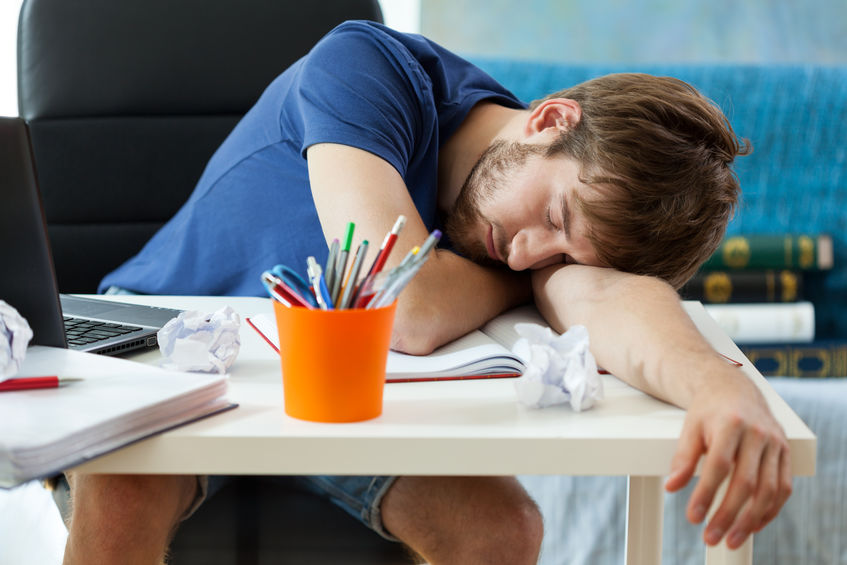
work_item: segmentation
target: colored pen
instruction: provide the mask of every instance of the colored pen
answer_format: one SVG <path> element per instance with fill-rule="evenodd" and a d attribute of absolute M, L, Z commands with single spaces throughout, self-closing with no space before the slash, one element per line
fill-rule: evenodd
<path fill-rule="evenodd" d="M 418 254 L 416 255 L 415 260 L 416 262 L 425 260 L 425 259 L 438 242 L 442 236 L 442 232 L 436 229 L 431 233 L 422 245 Z"/>
<path fill-rule="evenodd" d="M 363 240 L 360 244 L 355 254 L 351 269 L 344 286 L 344 291 L 340 302 L 338 308 L 348 308 L 356 288 L 356 283 L 369 246 L 368 240 Z"/>
<path fill-rule="evenodd" d="M 372 298 L 367 304 L 366 308 L 376 308 L 388 305 L 396 299 L 399 294 L 411 280 L 428 258 L 431 251 L 440 239 L 442 234 L 440 230 L 434 230 L 428 237 L 417 252 L 413 251 L 405 257 L 400 266 L 392 270 L 389 275 L 390 279 Z"/>
<path fill-rule="evenodd" d="M 337 263 L 336 272 L 332 287 L 332 300 L 334 304 L 338 304 L 339 295 L 342 284 L 342 279 L 346 270 L 348 257 L 356 224 L 349 222 L 347 226 L 344 242 L 339 255 Z"/>
<path fill-rule="evenodd" d="M 375 260 L 368 272 L 368 276 L 372 275 L 379 272 L 385 264 L 398 236 L 399 232 L 404 226 L 406 221 L 406 217 L 400 214 L 391 230 L 386 236 L 382 244 Z"/>
<path fill-rule="evenodd" d="M 312 255 L 307 258 L 309 278 L 313 286 L 319 307 L 323 310 L 333 309 L 330 297 L 322 271 L 316 260 Z"/>
<path fill-rule="evenodd" d="M 339 240 L 335 237 L 331 243 L 327 261 L 323 273 L 328 288 L 332 288 L 335 272 L 337 257 L 339 250 Z"/>
<path fill-rule="evenodd" d="M 70 377 L 48 376 L 42 376 L 40 377 L 29 377 L 13 378 L 0 382 L 0 392 L 22 390 L 42 389 L 55 388 L 69 383 L 82 381 L 85 379 Z"/>
<path fill-rule="evenodd" d="M 369 309 L 382 307 L 391 304 L 405 287 L 417 273 L 429 257 L 427 254 L 419 259 L 409 262 L 406 266 L 396 268 L 392 271 L 390 279 L 385 284 L 373 297 L 366 307 Z"/>
<path fill-rule="evenodd" d="M 278 277 L 267 271 L 264 271 L 261 276 L 266 288 L 271 296 L 279 301 L 283 304 L 289 307 L 298 306 L 314 309 L 314 307 L 308 300 Z"/>
<path fill-rule="evenodd" d="M 420 246 L 414 246 L 407 254 L 398 266 L 399 267 L 404 267 L 417 255 L 420 250 Z"/>

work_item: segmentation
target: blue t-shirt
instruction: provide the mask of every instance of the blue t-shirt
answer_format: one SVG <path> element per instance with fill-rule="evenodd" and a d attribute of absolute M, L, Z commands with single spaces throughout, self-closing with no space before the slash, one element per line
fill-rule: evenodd
<path fill-rule="evenodd" d="M 324 262 L 328 251 L 311 194 L 305 155 L 309 146 L 327 141 L 361 148 L 383 158 L 400 173 L 427 228 L 436 227 L 437 158 L 439 147 L 454 133 L 474 105 L 485 98 L 516 109 L 525 106 L 483 71 L 421 36 L 400 33 L 373 22 L 351 21 L 336 27 L 305 56 L 276 78 L 212 157 L 191 196 L 174 217 L 138 253 L 101 282 L 101 291 L 112 285 L 150 294 L 263 295 L 260 273 L 278 263 L 305 269 L 307 255 Z"/>

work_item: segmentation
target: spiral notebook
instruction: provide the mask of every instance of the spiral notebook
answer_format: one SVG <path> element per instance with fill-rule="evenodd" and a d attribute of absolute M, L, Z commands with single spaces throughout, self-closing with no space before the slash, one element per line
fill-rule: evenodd
<path fill-rule="evenodd" d="M 386 369 L 386 382 L 415 382 L 519 377 L 525 369 L 525 363 L 510 350 L 519 337 L 513 326 L 520 322 L 547 325 L 534 307 L 520 307 L 505 313 L 486 324 L 479 330 L 473 331 L 439 348 L 429 355 L 419 356 L 407 355 L 393 351 L 389 352 Z M 247 318 L 247 322 L 275 351 L 279 352 L 279 340 L 275 320 L 272 315 L 258 314 Z"/>

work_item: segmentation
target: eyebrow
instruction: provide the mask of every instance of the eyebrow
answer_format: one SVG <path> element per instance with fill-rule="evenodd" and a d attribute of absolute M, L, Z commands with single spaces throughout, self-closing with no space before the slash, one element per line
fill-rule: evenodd
<path fill-rule="evenodd" d="M 572 221 L 571 211 L 565 194 L 563 192 L 561 196 L 562 216 L 562 227 L 568 239 L 571 239 L 571 219 Z"/>

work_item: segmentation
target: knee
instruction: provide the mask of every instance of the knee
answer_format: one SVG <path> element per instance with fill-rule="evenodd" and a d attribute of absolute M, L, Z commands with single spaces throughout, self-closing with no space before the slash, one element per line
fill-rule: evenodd
<path fill-rule="evenodd" d="M 149 519 L 155 517 L 166 520 L 175 520 L 190 503 L 193 498 L 196 485 L 196 478 L 187 476 L 122 475 L 78 475 L 70 478 L 72 517 L 85 514 L 88 519 L 109 522 L 117 524 L 126 521 L 137 523 L 139 519 Z"/>
<path fill-rule="evenodd" d="M 543 518 L 536 504 L 528 497 L 512 505 L 498 522 L 498 527 L 490 532 L 489 541 L 500 556 L 496 562 L 514 564 L 536 564 L 539 556 L 544 533 Z"/>

